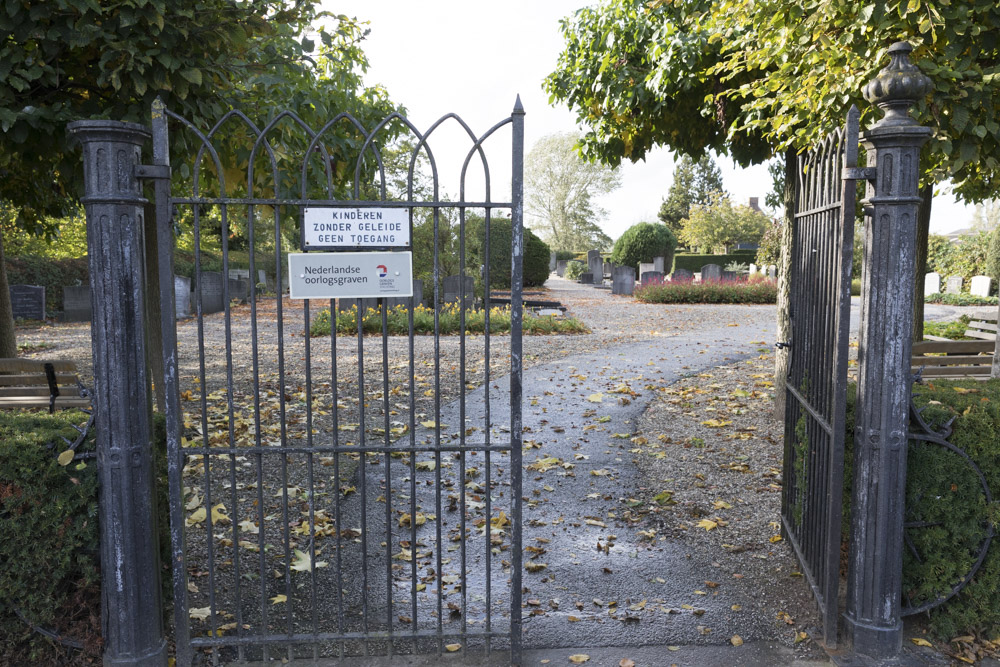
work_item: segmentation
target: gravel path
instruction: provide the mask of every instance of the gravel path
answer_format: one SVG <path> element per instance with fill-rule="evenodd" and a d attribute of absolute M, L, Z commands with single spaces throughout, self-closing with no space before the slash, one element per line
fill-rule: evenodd
<path fill-rule="evenodd" d="M 525 470 L 525 546 L 547 566 L 525 574 L 525 636 L 528 646 L 727 643 L 732 636 L 792 643 L 799 628 L 810 623 L 808 593 L 785 543 L 770 543 L 780 494 L 755 488 L 775 483 L 769 470 L 780 467 L 780 449 L 767 415 L 768 388 L 752 386 L 744 404 L 757 430 L 750 439 L 727 441 L 722 432 L 694 435 L 702 425 L 675 411 L 672 400 L 690 390 L 716 397 L 686 412 L 732 410 L 725 397 L 754 374 L 768 375 L 770 359 L 724 371 L 708 370 L 759 354 L 773 342 L 773 306 L 644 305 L 607 291 L 552 278 L 548 293 L 592 329 L 588 335 L 524 337 L 526 466 L 550 456 L 565 465 Z M 249 455 L 223 450 L 205 466 L 200 457 L 189 457 L 185 478 L 192 608 L 216 612 L 210 619 L 192 621 L 195 634 L 236 632 L 238 624 L 274 633 L 309 628 L 312 615 L 323 630 L 358 629 L 368 615 L 407 630 L 415 608 L 420 629 L 462 622 L 480 630 L 486 599 L 478 597 L 486 561 L 491 561 L 494 622 L 504 625 L 509 541 L 501 525 L 486 544 L 484 496 L 496 500 L 490 518 L 509 505 L 509 468 L 500 454 L 490 462 L 448 455 L 389 458 L 369 454 L 364 470 L 350 478 L 361 456 Z M 282 337 L 278 336 L 276 303 L 259 305 L 255 355 L 249 306 L 235 308 L 229 321 L 232 363 L 225 357 L 226 319 L 221 313 L 206 318 L 201 335 L 194 320 L 178 325 L 187 437 L 193 445 L 372 444 L 399 439 L 394 446 L 441 437 L 446 442 L 504 437 L 508 337 L 493 336 L 488 359 L 482 336 L 443 337 L 437 350 L 432 337 L 416 337 L 412 387 L 407 339 L 338 339 L 335 356 L 329 339 L 306 339 L 301 306 L 285 301 Z M 51 344 L 33 356 L 75 358 L 88 375 L 89 326 L 58 325 L 19 331 L 19 342 Z M 454 576 L 459 511 L 438 505 L 434 488 L 442 488 L 444 504 L 467 503 L 469 591 L 441 595 L 460 612 L 443 620 L 435 607 L 440 578 Z M 358 608 L 363 586 L 355 568 L 368 567 L 371 609 Z M 415 504 L 424 521 L 415 544 L 408 539 L 413 527 L 403 517 Z M 285 567 L 303 558 L 329 565 L 291 574 Z M 487 371 L 495 411 L 487 421 L 482 408 Z M 696 527 L 698 520 L 714 516 L 730 522 L 710 532 Z M 409 596 L 413 562 L 424 585 L 416 599 Z M 391 610 L 385 601 L 389 579 L 396 592 Z M 307 390 L 314 402 L 311 423 L 305 414 Z M 200 368 L 199 337 L 206 352 L 204 379 Z M 674 495 L 671 503 L 654 500 L 666 489 Z M 333 399 L 333 359 L 336 363 L 337 408 Z M 196 514 L 217 507 L 216 521 Z M 245 602 L 233 604 L 238 581 Z M 358 367 L 364 366 L 364 388 L 359 390 Z M 312 580 L 325 594 L 311 597 Z M 732 540 L 739 548 L 721 548 L 721 540 Z M 762 595 L 780 586 L 786 595 Z M 367 531 L 357 531 L 364 510 Z M 209 574 L 209 558 L 221 565 Z M 706 444 L 687 448 L 699 436 Z M 718 499 L 734 508 L 716 509 Z"/>

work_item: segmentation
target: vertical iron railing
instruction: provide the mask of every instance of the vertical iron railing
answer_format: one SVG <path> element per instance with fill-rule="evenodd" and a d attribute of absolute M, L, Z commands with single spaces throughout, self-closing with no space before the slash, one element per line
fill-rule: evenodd
<path fill-rule="evenodd" d="M 850 300 L 856 194 L 855 181 L 843 170 L 856 168 L 858 156 L 859 111 L 851 107 L 845 126 L 830 134 L 817 148 L 799 157 L 795 187 L 795 223 L 791 270 L 791 355 L 786 387 L 785 442 L 782 509 L 783 529 L 794 548 L 822 612 L 825 645 L 835 647 L 837 639 L 838 599 Z"/>
<path fill-rule="evenodd" d="M 447 114 L 422 133 L 396 113 L 370 131 L 349 114 L 339 114 L 316 131 L 291 112 L 276 113 L 264 128 L 233 110 L 206 132 L 157 103 L 153 108 L 154 163 L 168 169 L 167 119 L 198 149 L 195 155 L 172 164 L 191 183 L 188 193 L 157 180 L 157 212 L 163 263 L 164 330 L 177 664 L 190 665 L 196 652 L 206 652 L 211 662 L 311 658 L 422 652 L 511 650 L 511 663 L 520 662 L 521 472 L 521 259 L 523 247 L 523 110 L 518 101 L 512 114 L 478 137 L 458 116 Z M 287 228 L 305 207 L 346 208 L 366 206 L 405 209 L 422 220 L 433 230 L 430 243 L 410 250 L 432 256 L 433 336 L 414 335 L 421 294 L 405 301 L 408 336 L 390 336 L 390 306 L 384 298 L 374 304 L 374 336 L 363 319 L 368 300 L 352 299 L 357 315 L 352 334 L 338 328 L 338 302 L 287 301 L 284 254 L 293 248 Z M 483 212 L 484 333 L 480 339 L 466 336 L 467 287 L 459 282 L 460 330 L 452 341 L 441 337 L 443 255 L 454 233 L 461 276 L 477 269 L 466 265 L 470 210 Z M 510 399 L 497 401 L 494 374 L 499 367 L 490 324 L 490 229 L 504 209 L 511 212 Z M 457 123 L 472 144 L 462 166 L 458 201 L 448 201 L 439 185 L 439 165 L 428 140 L 443 123 Z M 484 143 L 509 124 L 512 132 L 512 187 L 510 201 L 493 201 Z M 173 323 L 174 224 L 191 229 L 184 257 L 193 268 L 192 320 Z M 396 137 L 407 138 L 405 193 L 387 190 L 386 149 Z M 235 252 L 248 253 L 250 294 L 232 292 L 229 275 Z M 485 197 L 466 199 L 466 175 L 471 162 L 482 164 Z M 330 334 L 313 338 L 317 307 L 329 307 Z M 259 267 L 273 274 L 274 296 L 257 297 Z M 456 348 L 458 368 L 442 365 L 442 347 Z M 421 163 L 429 172 L 429 191 L 416 188 Z M 479 389 L 467 386 L 473 363 L 480 369 Z M 355 168 L 337 171 L 346 150 Z M 215 244 L 221 258 L 207 258 L 205 248 Z M 353 182 L 338 182 L 338 174 L 353 172 Z M 292 131 L 302 136 L 299 144 L 287 143 Z"/>

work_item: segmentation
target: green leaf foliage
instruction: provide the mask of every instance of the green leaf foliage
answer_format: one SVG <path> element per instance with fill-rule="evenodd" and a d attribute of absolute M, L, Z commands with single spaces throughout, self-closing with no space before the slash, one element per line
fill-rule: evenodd
<path fill-rule="evenodd" d="M 678 281 L 651 282 L 635 289 L 633 298 L 645 303 L 701 303 L 724 304 L 772 304 L 776 302 L 777 294 L 777 281 L 759 275 L 748 278 L 742 278 L 731 280 L 696 282 L 690 280 Z"/>
<path fill-rule="evenodd" d="M 689 247 L 697 247 L 707 250 L 718 248 L 726 248 L 740 243 L 757 244 L 771 224 L 771 220 L 760 211 L 745 205 L 733 206 L 728 197 L 717 194 L 708 205 L 693 205 L 687 219 L 682 222 L 680 237 Z"/>
<path fill-rule="evenodd" d="M 611 261 L 616 265 L 636 267 L 641 263 L 651 263 L 655 257 L 664 256 L 664 267 L 672 266 L 673 257 L 677 244 L 677 239 L 674 233 L 665 225 L 657 223 L 640 222 L 627 229 L 615 243 L 611 256 Z"/>
<path fill-rule="evenodd" d="M 512 224 L 509 218 L 493 217 L 490 223 L 490 242 L 489 253 L 490 283 L 492 289 L 511 289 L 511 264 Z M 522 266 L 524 287 L 540 287 L 549 276 L 550 247 L 529 229 L 525 228 L 524 232 Z M 485 219 L 478 217 L 470 216 L 467 241 L 471 249 L 472 264 L 478 275 L 478 266 L 485 262 Z"/>
<path fill-rule="evenodd" d="M 998 226 L 992 231 L 985 268 L 985 275 L 991 276 L 996 282 L 1000 282 L 1000 226 Z"/>
<path fill-rule="evenodd" d="M 67 448 L 59 436 L 73 439 L 78 434 L 72 426 L 85 424 L 88 415 L 71 409 L 54 414 L 14 412 L 0 410 L 0 524 L 4 531 L 0 546 L 0 654 L 15 664 L 64 664 L 57 654 L 61 650 L 32 631 L 14 612 L 15 607 L 35 625 L 60 630 L 74 629 L 75 639 L 84 640 L 86 653 L 99 658 L 99 627 L 91 625 L 91 617 L 100 618 L 100 591 L 97 470 L 93 458 L 80 469 L 78 461 L 62 467 L 56 457 Z M 161 557 L 169 561 L 169 543 L 166 478 L 165 435 L 162 419 L 157 419 L 155 433 L 159 478 L 157 504 L 159 515 Z M 93 452 L 95 435 L 92 429 L 89 439 L 78 447 L 77 452 Z M 163 592 L 170 596 L 169 570 L 164 575 Z"/>
<path fill-rule="evenodd" d="M 672 183 L 667 195 L 658 212 L 658 218 L 676 233 L 680 231 L 684 219 L 688 218 L 692 204 L 706 205 L 711 203 L 714 196 L 724 191 L 720 170 L 710 156 L 706 155 L 694 161 L 689 156 L 682 156 L 674 170 Z"/>
<path fill-rule="evenodd" d="M 906 505 L 910 517 L 933 524 L 925 528 L 907 529 L 907 535 L 920 555 L 919 561 L 909 549 L 904 549 L 903 591 L 915 603 L 936 598 L 949 592 L 954 584 L 969 571 L 983 536 L 983 521 L 1000 522 L 1000 503 L 996 499 L 987 507 L 977 475 L 961 457 L 940 446 L 911 440 L 908 451 Z M 995 494 L 1000 485 L 1000 450 L 997 446 L 997 434 L 1000 430 L 1000 380 L 935 381 L 913 386 L 915 403 L 930 423 L 941 425 L 954 417 L 953 432 L 948 440 L 967 454 L 981 470 Z M 954 598 L 929 612 L 930 627 L 938 637 L 944 640 L 971 633 L 993 638 L 1000 627 L 1000 550 L 992 545 L 982 566 L 969 584 Z M 845 460 L 849 468 L 845 480 L 845 523 L 849 514 L 856 387 L 850 384 Z"/>
<path fill-rule="evenodd" d="M 562 102 L 577 114 L 577 121 L 588 130 L 580 141 L 582 156 L 616 166 L 623 159 L 640 160 L 654 147 L 664 145 L 695 158 L 710 150 L 729 154 L 742 165 L 764 161 L 772 151 L 759 130 L 737 131 L 733 124 L 740 107 L 739 99 L 718 97 L 720 91 L 737 88 L 749 78 L 740 73 L 727 83 L 709 73 L 722 57 L 722 46 L 710 39 L 713 30 L 703 22 L 711 3 L 701 0 L 666 1 L 614 0 L 582 9 L 560 22 L 565 44 L 554 71 L 545 80 L 544 87 L 553 102 Z"/>
<path fill-rule="evenodd" d="M 982 231 L 961 237 L 955 243 L 943 236 L 930 235 L 928 245 L 928 271 L 938 272 L 943 278 L 956 275 L 962 277 L 967 288 L 973 276 L 980 275 L 989 275 L 988 256 L 992 237 L 991 233 Z"/>
<path fill-rule="evenodd" d="M 618 171 L 601 164 L 583 160 L 574 149 L 577 137 L 572 132 L 545 136 L 537 142 L 526 157 L 525 168 L 525 209 L 532 226 L 554 249 L 568 251 L 605 250 L 611 241 L 598 224 L 608 213 L 592 202 L 594 198 L 612 191 L 621 185 Z"/>

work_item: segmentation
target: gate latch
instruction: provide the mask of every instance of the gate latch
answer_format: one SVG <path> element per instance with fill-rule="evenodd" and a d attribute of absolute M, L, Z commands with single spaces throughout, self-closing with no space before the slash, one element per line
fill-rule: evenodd
<path fill-rule="evenodd" d="M 136 177 L 140 179 L 148 179 L 152 180 L 165 179 L 169 180 L 171 177 L 171 168 L 167 165 L 138 165 L 136 168 Z"/>
<path fill-rule="evenodd" d="M 775 343 L 775 347 L 779 349 L 789 349 L 791 348 L 791 344 L 787 342 L 782 342 L 780 341 Z"/>
<path fill-rule="evenodd" d="M 877 170 L 873 167 L 864 167 L 860 168 L 842 168 L 841 180 L 860 180 L 875 181 L 877 174 Z"/>

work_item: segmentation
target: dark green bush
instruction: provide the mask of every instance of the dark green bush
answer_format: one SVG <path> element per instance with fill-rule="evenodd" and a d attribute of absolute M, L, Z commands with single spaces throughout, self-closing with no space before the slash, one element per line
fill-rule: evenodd
<path fill-rule="evenodd" d="M 670 266 L 673 260 L 674 252 L 677 246 L 677 238 L 673 231 L 664 224 L 640 222 L 627 229 L 615 243 L 611 256 L 611 261 L 617 265 L 636 267 L 641 263 L 651 263 L 655 257 L 665 257 L 664 267 Z"/>
<path fill-rule="evenodd" d="M 62 649 L 35 633 L 14 612 L 15 607 L 36 626 L 52 628 L 84 642 L 86 654 L 99 654 L 99 629 L 94 623 L 100 616 L 100 594 L 97 469 L 93 458 L 81 465 L 77 461 L 61 467 L 56 458 L 65 447 L 58 435 L 74 438 L 76 433 L 72 426 L 86 423 L 87 415 L 77 411 L 63 411 L 53 414 L 0 411 L 0 523 L 3 527 L 3 537 L 0 541 L 0 656 L 17 657 L 10 664 L 62 664 Z M 162 420 L 157 420 L 156 429 L 161 555 L 170 564 L 164 429 Z M 93 451 L 93 430 L 88 440 L 79 447 L 77 452 Z M 164 593 L 169 595 L 169 570 L 164 570 Z"/>
<path fill-rule="evenodd" d="M 671 272 L 680 269 L 686 269 L 693 273 L 700 272 L 703 265 L 714 264 L 724 267 L 731 263 L 753 263 L 756 255 L 756 250 L 738 250 L 728 254 L 678 254 L 674 256 L 673 267 Z"/>
<path fill-rule="evenodd" d="M 771 304 L 776 303 L 777 291 L 776 281 L 758 274 L 745 279 L 696 282 L 692 281 L 679 281 L 651 282 L 635 289 L 634 296 L 638 301 L 649 303 Z"/>
<path fill-rule="evenodd" d="M 948 591 L 969 570 L 983 535 L 983 521 L 988 518 L 996 527 L 1000 516 L 1000 501 L 985 507 L 981 486 L 973 470 L 956 454 L 936 445 L 911 440 L 908 452 L 906 506 L 909 516 L 935 525 L 907 530 L 907 535 L 920 556 L 918 561 L 910 549 L 904 549 L 903 582 L 904 592 L 916 602 L 935 599 Z M 954 417 L 953 433 L 947 440 L 961 449 L 979 466 L 995 496 L 1000 488 L 1000 380 L 935 381 L 913 386 L 914 399 L 918 408 L 926 408 L 922 415 L 932 424 L 942 424 Z M 992 638 L 1000 628 L 1000 549 L 994 540 L 983 564 L 967 587 L 952 599 L 929 612 L 930 627 L 942 640 L 969 633 L 984 634 Z M 845 540 L 849 535 L 849 516 L 856 386 L 850 385 L 848 397 L 844 514 Z"/>
<path fill-rule="evenodd" d="M 89 284 L 88 258 L 57 259 L 38 256 L 22 256 L 16 257 L 6 256 L 7 277 L 10 285 L 23 284 L 44 286 L 46 290 L 46 309 L 49 316 L 53 316 L 62 309 L 62 287 L 67 286 Z"/>
<path fill-rule="evenodd" d="M 556 252 L 556 257 L 557 261 L 564 260 L 570 260 L 576 257 L 577 253 L 573 251 L 561 250 Z"/>
<path fill-rule="evenodd" d="M 490 222 L 490 281 L 492 289 L 509 289 L 511 285 L 511 254 L 512 230 L 510 218 L 492 218 Z M 523 278 L 525 287 L 541 286 L 549 276 L 550 249 L 547 244 L 537 237 L 530 229 L 524 228 Z M 480 218 L 470 218 L 468 223 L 467 241 L 471 264 L 477 266 L 485 262 L 485 222 Z"/>

